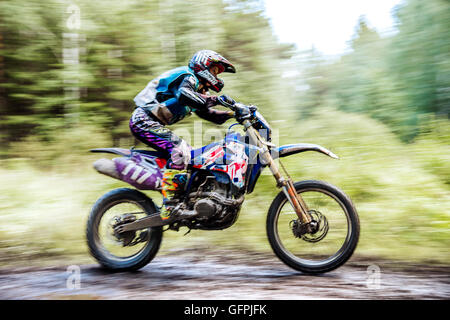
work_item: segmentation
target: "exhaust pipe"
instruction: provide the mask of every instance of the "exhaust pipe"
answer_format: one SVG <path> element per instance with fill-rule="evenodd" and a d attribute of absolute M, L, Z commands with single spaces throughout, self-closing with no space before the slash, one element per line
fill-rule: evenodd
<path fill-rule="evenodd" d="M 98 160 L 93 163 L 93 167 L 100 173 L 116 179 L 121 180 L 121 179 L 118 172 L 117 172 L 115 163 L 112 160 L 103 158 Z"/>

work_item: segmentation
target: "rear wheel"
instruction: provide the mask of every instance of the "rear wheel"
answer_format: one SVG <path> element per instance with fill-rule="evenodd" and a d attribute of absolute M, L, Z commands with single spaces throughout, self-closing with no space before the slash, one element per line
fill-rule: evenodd
<path fill-rule="evenodd" d="M 294 185 L 297 193 L 301 195 L 307 206 L 310 214 L 315 223 L 314 232 L 306 233 L 302 227 L 294 210 L 283 192 L 280 192 L 273 202 L 269 210 L 267 220 L 267 235 L 272 248 L 276 255 L 286 264 L 296 270 L 307 273 L 321 273 L 330 271 L 342 265 L 351 257 L 358 243 L 360 227 L 357 213 L 350 199 L 343 192 L 333 185 L 320 181 L 313 180 L 297 182 Z"/>
<path fill-rule="evenodd" d="M 158 251 L 162 240 L 162 227 L 154 227 L 136 231 L 132 231 L 121 233 L 115 232 L 114 227 L 123 223 L 130 222 L 157 212 L 156 208 L 152 201 L 142 193 L 136 190 L 127 188 L 121 188 L 110 191 L 97 200 L 92 209 L 88 220 L 86 233 L 88 246 L 93 257 L 105 268 L 116 271 L 123 271 L 136 270 L 146 265 L 154 258 Z"/>

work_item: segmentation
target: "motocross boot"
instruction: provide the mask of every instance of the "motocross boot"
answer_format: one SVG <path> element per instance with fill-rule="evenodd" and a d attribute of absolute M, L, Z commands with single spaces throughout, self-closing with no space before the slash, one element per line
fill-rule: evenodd
<path fill-rule="evenodd" d="M 162 185 L 163 205 L 160 212 L 160 216 L 162 220 L 168 220 L 172 216 L 172 212 L 175 206 L 176 202 L 174 199 L 178 192 L 183 190 L 186 180 L 187 171 L 185 170 L 166 169 L 163 175 L 162 181 Z"/>

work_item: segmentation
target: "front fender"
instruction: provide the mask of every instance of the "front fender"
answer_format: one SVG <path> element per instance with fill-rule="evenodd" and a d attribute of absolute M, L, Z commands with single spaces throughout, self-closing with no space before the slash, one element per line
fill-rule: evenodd
<path fill-rule="evenodd" d="M 329 150 L 319 145 L 315 144 L 303 143 L 295 144 L 284 145 L 277 148 L 272 149 L 271 153 L 274 159 L 284 157 L 303 152 L 308 151 L 314 151 L 319 152 L 336 159 L 339 159 L 339 157 Z"/>

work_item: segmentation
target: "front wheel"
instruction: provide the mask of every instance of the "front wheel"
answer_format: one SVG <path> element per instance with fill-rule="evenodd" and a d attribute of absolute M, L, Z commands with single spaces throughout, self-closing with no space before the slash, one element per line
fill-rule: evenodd
<path fill-rule="evenodd" d="M 294 184 L 297 194 L 301 195 L 308 208 L 308 212 L 317 225 L 313 233 L 303 233 L 299 232 L 300 223 L 294 210 L 283 192 L 279 193 L 272 203 L 268 213 L 266 226 L 269 242 L 275 254 L 286 264 L 296 270 L 307 273 L 324 273 L 337 268 L 343 264 L 351 257 L 358 243 L 360 227 L 357 212 L 349 197 L 336 187 L 326 182 L 312 180 L 298 182 Z"/>

